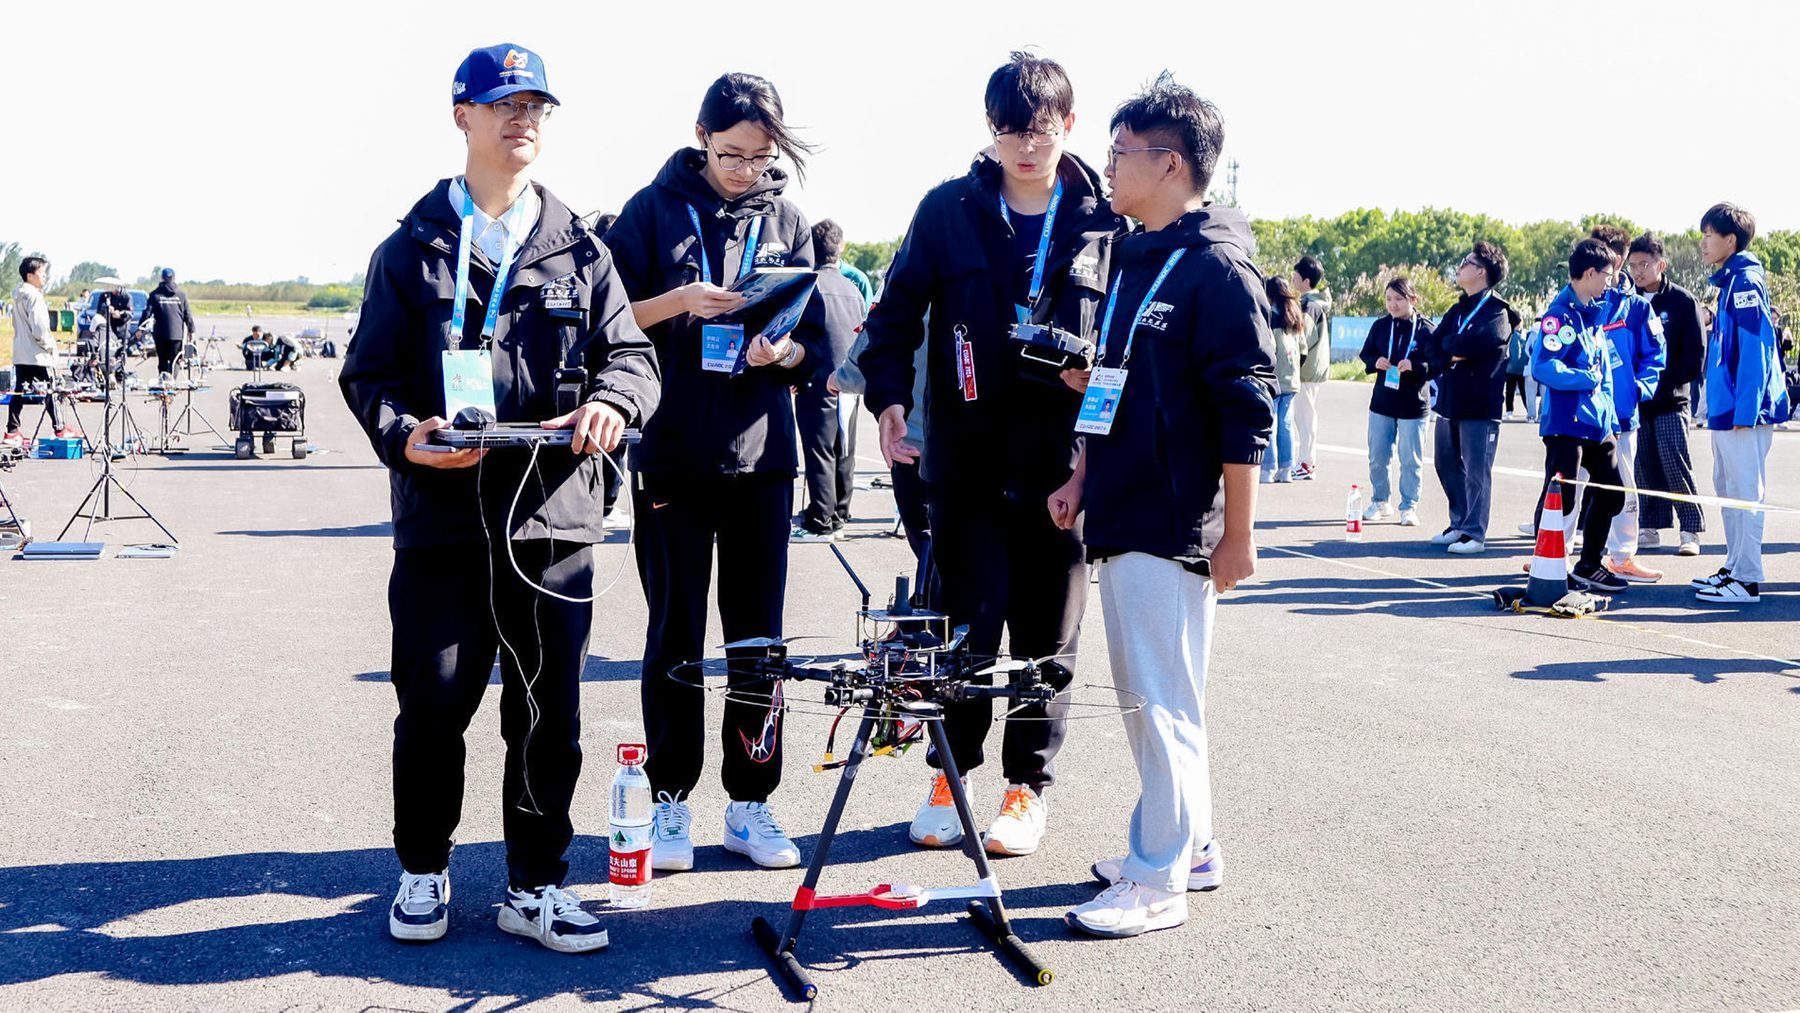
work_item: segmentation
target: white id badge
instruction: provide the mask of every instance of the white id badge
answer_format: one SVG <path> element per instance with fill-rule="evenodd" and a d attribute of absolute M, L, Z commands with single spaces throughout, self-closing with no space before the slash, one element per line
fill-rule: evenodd
<path fill-rule="evenodd" d="M 1385 385 L 1390 388 L 1398 389 L 1400 385 L 1401 373 L 1397 366 L 1390 365 L 1385 372 Z"/>
<path fill-rule="evenodd" d="M 496 406 L 491 358 L 489 350 L 445 350 L 442 354 L 446 418 L 454 418 L 458 412 L 467 407 L 479 408 L 491 414 L 496 414 Z"/>
<path fill-rule="evenodd" d="M 1128 371 L 1121 368 L 1097 368 L 1092 371 L 1075 428 L 1078 433 L 1098 435 L 1107 435 L 1114 423 Z"/>
<path fill-rule="evenodd" d="M 736 371 L 737 364 L 744 347 L 745 333 L 743 325 L 705 324 L 702 328 L 702 369 L 708 372 L 732 373 Z"/>

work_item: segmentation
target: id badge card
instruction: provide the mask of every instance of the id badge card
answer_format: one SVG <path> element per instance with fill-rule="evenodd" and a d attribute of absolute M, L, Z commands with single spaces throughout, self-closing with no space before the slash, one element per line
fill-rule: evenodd
<path fill-rule="evenodd" d="M 1092 371 L 1074 431 L 1085 434 L 1104 435 L 1109 433 L 1116 417 L 1128 371 L 1121 368 L 1097 368 Z"/>
<path fill-rule="evenodd" d="M 445 417 L 452 418 L 465 407 L 472 407 L 484 410 L 491 415 L 497 414 L 490 352 L 486 349 L 473 350 L 446 350 L 442 352 L 444 385 Z"/>
<path fill-rule="evenodd" d="M 1384 382 L 1387 387 L 1397 389 L 1400 387 L 1401 372 L 1397 366 L 1391 365 L 1386 369 Z"/>
<path fill-rule="evenodd" d="M 707 324 L 702 326 L 702 371 L 731 374 L 737 372 L 737 365 L 744 347 L 745 337 L 744 327 L 740 324 Z"/>

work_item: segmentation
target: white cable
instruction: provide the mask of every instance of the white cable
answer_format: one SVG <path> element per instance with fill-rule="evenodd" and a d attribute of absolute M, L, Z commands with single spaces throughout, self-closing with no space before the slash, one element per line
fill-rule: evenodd
<path fill-rule="evenodd" d="M 488 600 L 496 634 L 501 644 L 512 657 L 515 670 L 523 677 L 523 668 L 516 651 L 504 635 L 495 604 L 496 579 L 492 558 L 492 538 L 485 514 L 485 506 L 480 496 L 485 454 L 477 458 L 476 504 L 481 523 L 487 550 L 485 554 L 489 576 Z M 521 801 L 521 808 L 529 801 L 531 813 L 541 815 L 541 810 L 532 794 L 529 781 L 527 751 L 521 747 L 521 774 L 525 794 Z M 525 686 L 529 715 L 527 741 L 538 720 L 539 712 L 529 683 Z M 540 634 L 538 653 L 540 668 L 543 651 Z M 512 553 L 510 534 L 507 540 L 509 559 Z M 510 533 L 510 516 L 507 528 Z"/>
<path fill-rule="evenodd" d="M 623 553 L 617 569 L 604 588 L 587 597 L 571 597 L 548 589 L 528 578 L 520 568 L 513 551 L 511 537 L 517 506 L 531 474 L 536 470 L 536 460 L 541 444 L 532 442 L 530 466 L 522 478 L 508 509 L 505 526 L 508 533 L 507 550 L 510 564 L 520 580 L 538 592 L 568 603 L 577 604 L 588 604 L 609 593 L 622 577 L 630 552 Z M 609 453 L 604 452 L 599 455 L 605 463 L 602 468 L 602 478 L 605 467 L 610 466 L 620 478 L 622 494 L 628 490 L 623 471 Z M 635 511 L 627 514 L 627 550 L 632 546 L 635 533 Z"/>

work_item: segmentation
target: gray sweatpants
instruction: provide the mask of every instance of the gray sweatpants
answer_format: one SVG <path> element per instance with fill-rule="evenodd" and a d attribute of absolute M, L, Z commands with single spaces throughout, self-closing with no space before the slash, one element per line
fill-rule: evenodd
<path fill-rule="evenodd" d="M 1766 493 L 1767 457 L 1772 446 L 1773 426 L 1764 425 L 1726 430 L 1715 430 L 1711 432 L 1714 458 L 1714 487 L 1717 496 L 1761 503 Z M 1762 551 L 1764 516 L 1763 512 L 1728 508 L 1721 511 L 1726 549 L 1725 566 L 1737 581 L 1750 583 L 1763 581 Z"/>
<path fill-rule="evenodd" d="M 1143 697 L 1144 707 L 1123 719 L 1140 781 L 1140 795 L 1129 821 L 1129 849 L 1121 877 L 1150 888 L 1179 893 L 1185 891 L 1194 859 L 1213 838 L 1211 791 L 1204 710 L 1204 692 L 1217 594 L 1211 580 L 1188 571 L 1177 562 L 1143 553 L 1129 553 L 1104 559 L 1098 570 L 1110 664 L 1116 688 Z"/>

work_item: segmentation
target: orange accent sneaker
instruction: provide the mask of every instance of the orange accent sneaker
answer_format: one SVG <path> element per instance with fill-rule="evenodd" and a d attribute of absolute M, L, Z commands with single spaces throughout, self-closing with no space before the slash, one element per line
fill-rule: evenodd
<path fill-rule="evenodd" d="M 1032 788 L 1024 785 L 1008 785 L 1001 810 L 985 836 L 985 849 L 992 854 L 1010 856 L 1031 854 L 1038 849 L 1045 831 L 1047 819 L 1047 806 Z"/>
<path fill-rule="evenodd" d="M 1648 568 L 1639 564 L 1634 557 L 1621 563 L 1605 559 L 1605 566 L 1610 572 L 1624 580 L 1635 583 L 1653 583 L 1661 580 L 1665 575 L 1663 571 Z"/>
<path fill-rule="evenodd" d="M 916 844 L 931 847 L 949 847 L 961 842 L 963 835 L 962 825 L 955 808 L 947 777 L 940 772 L 933 777 L 927 798 L 918 810 L 909 829 L 909 839 Z M 966 790 L 966 778 L 961 781 Z"/>

